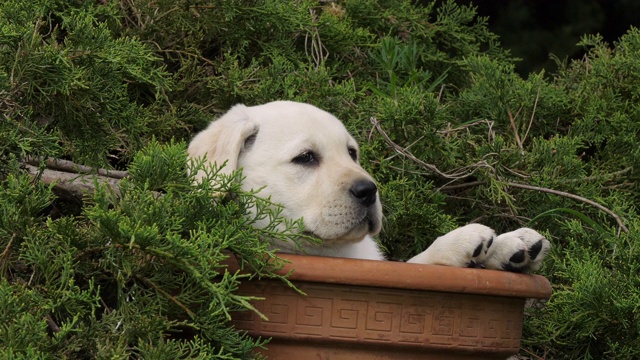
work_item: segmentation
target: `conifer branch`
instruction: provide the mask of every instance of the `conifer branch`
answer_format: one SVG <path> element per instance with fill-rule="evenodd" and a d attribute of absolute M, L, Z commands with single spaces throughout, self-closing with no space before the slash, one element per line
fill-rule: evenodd
<path fill-rule="evenodd" d="M 155 290 L 164 296 L 179 307 L 189 315 L 193 319 L 195 318 L 195 314 L 190 310 L 181 302 L 173 296 L 165 291 L 152 281 L 148 278 L 135 275 L 134 277 L 150 286 Z"/>
<path fill-rule="evenodd" d="M 403 148 L 392 141 L 388 135 L 384 131 L 375 117 L 371 117 L 370 120 L 387 144 L 398 153 L 408 158 L 423 167 L 445 178 L 449 179 L 458 180 L 470 176 L 480 166 L 491 167 L 487 162 L 481 161 L 475 164 L 461 168 L 455 172 L 447 174 L 439 170 L 435 165 L 429 164 L 419 159 L 410 152 L 407 148 Z M 562 191 L 546 188 L 510 182 L 502 182 L 502 184 L 512 187 L 548 193 L 569 198 L 580 201 L 595 207 L 613 217 L 622 231 L 628 233 L 629 231 L 621 219 L 616 213 L 602 205 L 592 200 L 577 195 Z M 523 150 L 522 143 L 515 127 L 515 118 L 508 109 L 509 118 L 516 137 L 519 148 Z M 449 190 L 456 188 L 480 185 L 487 183 L 486 181 L 473 181 L 475 182 L 457 185 L 447 185 L 446 189 Z M 521 108 L 515 116 L 519 115 Z M 440 190 L 445 189 L 443 186 Z"/>

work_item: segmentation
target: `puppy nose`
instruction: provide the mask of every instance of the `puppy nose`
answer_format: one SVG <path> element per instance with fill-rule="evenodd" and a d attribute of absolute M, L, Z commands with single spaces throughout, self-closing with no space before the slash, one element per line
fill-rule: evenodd
<path fill-rule="evenodd" d="M 350 193 L 363 205 L 367 207 L 375 203 L 376 199 L 377 187 L 374 182 L 367 180 L 360 180 L 355 182 L 354 182 L 350 189 Z"/>

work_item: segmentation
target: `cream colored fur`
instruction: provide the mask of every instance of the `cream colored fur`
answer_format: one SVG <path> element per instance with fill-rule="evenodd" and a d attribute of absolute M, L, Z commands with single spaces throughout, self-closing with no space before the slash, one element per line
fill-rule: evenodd
<path fill-rule="evenodd" d="M 207 163 L 227 164 L 222 171 L 227 174 L 241 168 L 245 177 L 242 185 L 245 190 L 262 189 L 258 194 L 284 206 L 283 216 L 292 219 L 303 218 L 305 232 L 321 240 L 321 244 L 304 246 L 304 253 L 315 255 L 380 260 L 384 260 L 384 255 L 373 238 L 381 229 L 382 210 L 373 178 L 360 166 L 358 145 L 339 120 L 332 115 L 309 104 L 286 101 L 278 101 L 251 107 L 237 105 L 194 137 L 188 148 L 189 158 L 206 158 Z M 508 236 L 503 252 L 490 248 L 495 234 L 491 228 L 477 224 L 470 224 L 436 239 L 430 248 L 412 258 L 409 262 L 458 266 L 482 266 L 490 255 L 496 254 L 490 262 L 496 269 L 511 256 L 509 252 L 520 244 Z M 274 242 L 273 247 L 284 252 L 296 252 L 292 243 Z M 358 184 L 365 184 L 367 197 L 358 190 Z M 268 219 L 264 219 L 255 226 L 266 226 Z M 537 239 L 542 236 L 528 233 L 525 236 Z"/>

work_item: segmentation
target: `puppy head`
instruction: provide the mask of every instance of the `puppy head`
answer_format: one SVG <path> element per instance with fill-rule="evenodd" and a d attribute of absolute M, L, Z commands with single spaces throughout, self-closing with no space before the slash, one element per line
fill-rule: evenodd
<path fill-rule="evenodd" d="M 326 244 L 337 242 L 354 242 L 362 240 L 367 234 L 375 236 L 381 229 L 381 208 L 376 185 L 372 178 L 359 164 L 359 147 L 340 121 L 332 115 L 311 105 L 285 101 L 278 101 L 255 107 L 236 106 L 194 138 L 189 147 L 189 156 L 193 158 L 205 156 L 208 162 L 227 163 L 223 171 L 227 173 L 242 167 L 245 178 L 242 186 L 246 190 L 263 188 L 260 195 L 284 206 L 283 216 L 292 219 L 303 217 L 306 232 L 319 238 Z M 269 219 L 265 219 L 258 226 L 265 226 Z"/>

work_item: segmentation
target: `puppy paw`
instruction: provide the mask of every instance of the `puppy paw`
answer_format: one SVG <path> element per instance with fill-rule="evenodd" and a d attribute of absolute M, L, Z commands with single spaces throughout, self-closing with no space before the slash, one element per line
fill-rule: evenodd
<path fill-rule="evenodd" d="M 551 243 L 542 235 L 534 230 L 529 228 L 521 228 L 515 231 L 517 235 L 527 246 L 527 256 L 529 260 L 528 271 L 526 272 L 533 272 L 539 270 L 551 247 Z"/>
<path fill-rule="evenodd" d="M 515 272 L 524 272 L 526 266 L 528 262 L 526 257 L 527 247 L 525 243 L 516 236 L 512 236 L 510 233 L 500 235 L 495 238 L 492 246 L 485 259 L 484 264 L 487 269 L 504 270 Z"/>
<path fill-rule="evenodd" d="M 407 261 L 410 263 L 433 264 L 461 267 L 482 267 L 489 250 L 493 245 L 495 233 L 492 229 L 486 226 L 478 224 L 470 224 L 465 226 L 458 228 L 436 239 L 428 249 Z"/>
<path fill-rule="evenodd" d="M 521 228 L 514 231 L 497 236 L 494 241 L 493 246 L 488 253 L 485 260 L 485 267 L 489 269 L 505 270 L 514 272 L 527 273 L 537 271 L 541 266 L 543 261 L 551 246 L 549 241 L 536 231 L 529 228 Z"/>

